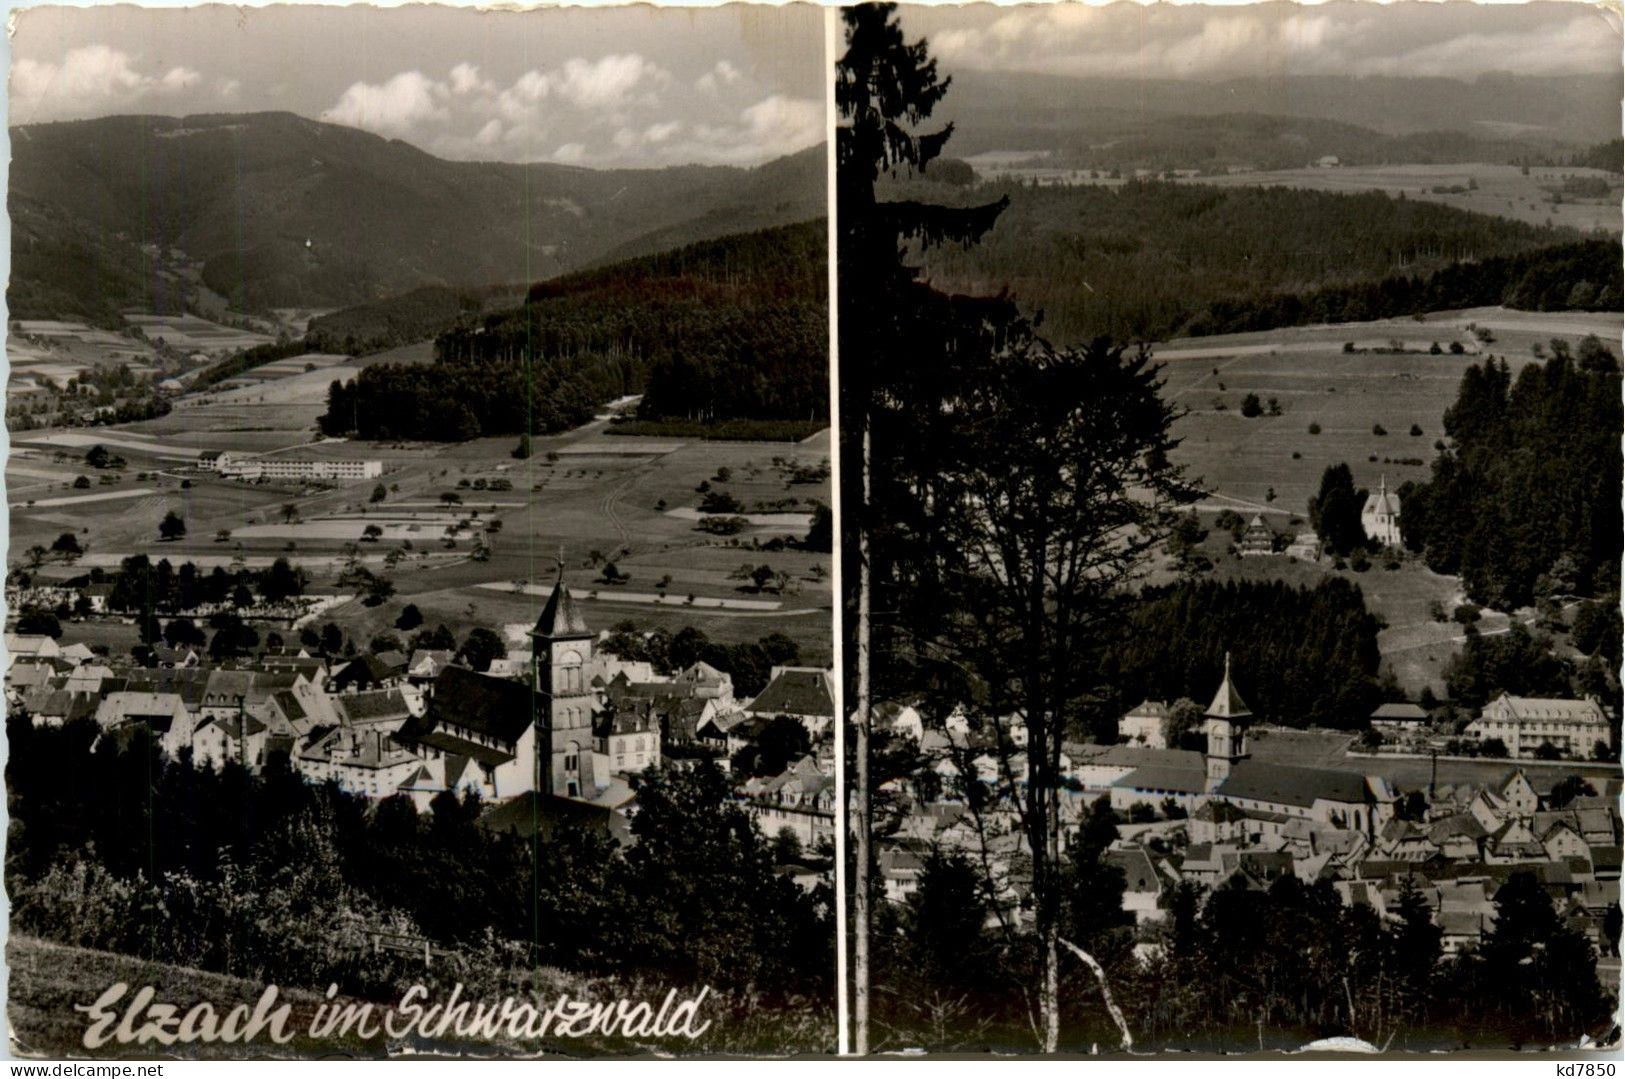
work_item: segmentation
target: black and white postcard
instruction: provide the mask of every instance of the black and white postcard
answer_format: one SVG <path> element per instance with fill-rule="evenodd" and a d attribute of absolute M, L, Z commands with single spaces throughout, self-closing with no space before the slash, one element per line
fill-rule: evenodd
<path fill-rule="evenodd" d="M 479 10 L 291 7 L 42 8 L 17 15 L 10 75 L 9 522 L 7 597 L 9 1016 L 13 1052 L 30 1056 L 255 1057 L 701 1053 L 788 1054 L 835 1052 L 834 814 L 825 22 L 818 8 Z"/>
<path fill-rule="evenodd" d="M 855 1051 L 1198 1052 L 1530 1050 L 1618 1043 L 1620 833 L 1621 53 L 1618 15 L 1586 4 L 1327 4 L 846 8 L 836 73 L 842 570 L 852 771 L 850 1004 Z"/>

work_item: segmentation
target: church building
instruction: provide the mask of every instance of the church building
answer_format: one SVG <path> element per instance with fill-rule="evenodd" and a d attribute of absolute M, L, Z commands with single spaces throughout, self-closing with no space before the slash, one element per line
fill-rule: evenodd
<path fill-rule="evenodd" d="M 1385 474 L 1380 481 L 1378 490 L 1369 495 L 1361 513 L 1362 528 L 1368 538 L 1386 547 L 1399 548 L 1402 544 L 1400 525 L 1400 501 L 1397 495 L 1387 491 Z"/>

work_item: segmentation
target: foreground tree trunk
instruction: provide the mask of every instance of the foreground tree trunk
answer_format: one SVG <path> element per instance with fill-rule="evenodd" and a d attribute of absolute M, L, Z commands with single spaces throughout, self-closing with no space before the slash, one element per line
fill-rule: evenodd
<path fill-rule="evenodd" d="M 861 1056 L 868 1053 L 870 888 L 869 881 L 871 837 L 869 768 L 870 696 L 870 600 L 869 539 L 865 518 L 871 492 L 870 471 L 871 438 L 866 420 L 862 438 L 861 477 L 863 502 L 858 515 L 858 575 L 856 637 L 856 698 L 852 715 L 854 770 L 854 791 L 851 817 L 855 834 L 853 885 L 853 1052 Z"/>
<path fill-rule="evenodd" d="M 1121 1047 L 1125 1050 L 1132 1049 L 1133 1039 L 1124 1016 L 1114 999 L 1104 970 L 1094 957 L 1069 941 L 1059 937 L 1061 943 L 1089 967 L 1094 973 L 1100 985 L 1105 1006 L 1121 1034 Z"/>

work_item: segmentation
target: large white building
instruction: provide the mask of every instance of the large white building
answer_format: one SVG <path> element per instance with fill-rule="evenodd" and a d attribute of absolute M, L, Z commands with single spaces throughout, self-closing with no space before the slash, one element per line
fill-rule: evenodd
<path fill-rule="evenodd" d="M 1378 491 L 1369 495 L 1361 513 L 1362 528 L 1367 537 L 1387 547 L 1398 547 L 1402 545 L 1400 526 L 1400 501 L 1397 495 L 1389 492 L 1386 487 L 1385 474 L 1381 479 Z"/>
<path fill-rule="evenodd" d="M 239 458 L 223 451 L 209 451 L 199 455 L 198 468 L 217 472 L 225 477 L 249 480 L 263 479 L 278 480 L 358 480 L 380 477 L 383 471 L 382 462 L 377 460 L 315 460 L 269 457 Z"/>
<path fill-rule="evenodd" d="M 1120 741 L 1156 749 L 1168 749 L 1166 734 L 1169 709 L 1165 702 L 1148 699 L 1119 719 L 1118 730 Z"/>
<path fill-rule="evenodd" d="M 1607 715 L 1594 697 L 1580 700 L 1517 697 L 1504 693 L 1484 707 L 1479 718 L 1467 726 L 1466 733 L 1477 740 L 1500 739 L 1511 757 L 1533 756 L 1543 744 L 1550 744 L 1564 757 L 1589 758 L 1597 742 L 1609 743 L 1610 734 Z"/>

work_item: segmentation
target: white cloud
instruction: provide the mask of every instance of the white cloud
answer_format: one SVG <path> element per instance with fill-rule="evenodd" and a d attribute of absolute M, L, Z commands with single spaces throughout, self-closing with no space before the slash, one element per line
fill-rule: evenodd
<path fill-rule="evenodd" d="M 744 109 L 741 114 L 746 125 L 744 137 L 771 157 L 805 148 L 821 140 L 825 133 L 825 108 L 823 103 L 806 99 L 795 99 L 775 94 Z"/>
<path fill-rule="evenodd" d="M 450 87 L 452 92 L 459 95 L 466 95 L 474 93 L 490 94 L 495 92 L 495 84 L 486 79 L 482 78 L 478 66 L 463 61 L 450 70 Z"/>
<path fill-rule="evenodd" d="M 167 92 L 175 92 L 192 88 L 201 82 L 202 76 L 194 70 L 178 66 L 167 71 L 160 81 L 160 87 Z"/>
<path fill-rule="evenodd" d="M 670 82 L 670 75 L 664 69 L 635 53 L 607 55 L 594 62 L 576 57 L 566 61 L 561 70 L 551 75 L 550 88 L 560 97 L 581 109 L 594 110 L 625 107 L 637 90 L 656 89 Z"/>
<path fill-rule="evenodd" d="M 586 159 L 586 148 L 581 142 L 569 142 L 558 147 L 550 156 L 551 160 L 564 164 L 579 164 Z"/>
<path fill-rule="evenodd" d="M 1119 4 L 1104 6 L 1073 4 L 1038 5 L 989 13 L 984 8 L 921 10 L 910 19 L 917 32 L 922 27 L 944 69 L 1024 70 L 1094 77 L 1221 77 L 1285 71 L 1341 75 L 1403 75 L 1469 78 L 1490 71 L 1545 75 L 1619 71 L 1620 35 L 1617 21 L 1580 5 L 1534 4 L 1327 4 L 1316 8 L 1262 3 L 1225 7 Z"/>
<path fill-rule="evenodd" d="M 239 97 L 242 87 L 240 80 L 232 78 L 218 79 L 216 84 L 218 97 L 223 101 L 234 101 Z"/>
<path fill-rule="evenodd" d="M 174 94 L 194 88 L 201 80 L 201 74 L 190 68 L 176 65 L 160 76 L 147 75 L 138 70 L 131 54 L 100 44 L 71 48 L 58 62 L 21 58 L 14 63 L 10 84 L 13 120 L 29 123 L 37 118 L 52 119 L 74 118 L 127 110 L 144 98 L 155 95 Z"/>
<path fill-rule="evenodd" d="M 461 159 L 541 160 L 597 166 L 703 163 L 753 165 L 819 141 L 824 136 L 824 107 L 820 101 L 767 92 L 729 60 L 712 64 L 698 80 L 690 70 L 679 80 L 671 71 L 635 52 L 576 57 L 542 68 L 523 71 L 503 85 L 469 61 L 455 64 L 439 79 L 418 71 L 402 72 L 380 83 L 359 82 L 349 87 L 322 119 L 414 140 L 435 154 Z M 698 88 L 704 78 L 712 80 L 710 92 Z"/>
<path fill-rule="evenodd" d="M 405 135 L 426 122 L 447 120 L 450 113 L 437 102 L 446 94 L 446 84 L 437 82 L 416 70 L 399 73 L 383 84 L 353 83 L 336 104 L 321 116 L 327 121 L 388 134 Z"/>
<path fill-rule="evenodd" d="M 717 62 L 713 68 L 702 75 L 696 82 L 697 88 L 709 92 L 714 92 L 720 87 L 732 86 L 743 78 L 743 73 L 729 61 L 724 59 Z"/>

